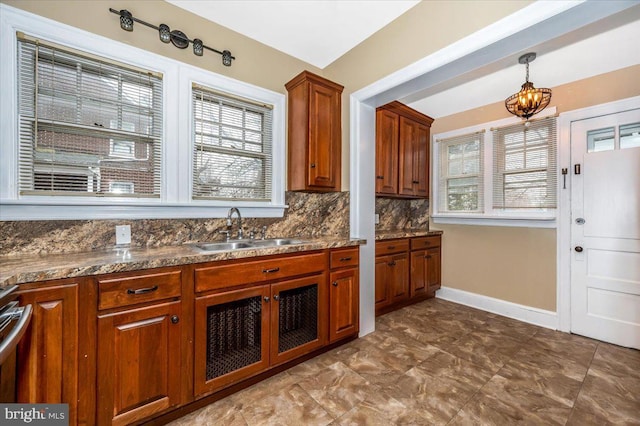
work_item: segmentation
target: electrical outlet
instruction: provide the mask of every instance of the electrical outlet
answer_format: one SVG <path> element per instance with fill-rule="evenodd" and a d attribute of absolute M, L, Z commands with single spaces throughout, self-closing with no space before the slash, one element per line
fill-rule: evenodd
<path fill-rule="evenodd" d="M 116 237 L 116 245 L 123 245 L 131 243 L 131 230 L 130 225 L 120 225 L 115 227 Z"/>
<path fill-rule="evenodd" d="M 375 216 L 375 224 L 379 224 L 380 222 L 380 218 L 379 214 L 376 213 Z"/>

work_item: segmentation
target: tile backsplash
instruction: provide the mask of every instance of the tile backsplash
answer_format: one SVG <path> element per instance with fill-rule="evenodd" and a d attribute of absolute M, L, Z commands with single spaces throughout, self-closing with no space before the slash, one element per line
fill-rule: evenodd
<path fill-rule="evenodd" d="M 59 221 L 16 221 L 0 222 L 0 255 L 42 254 L 53 253 L 71 253 L 110 248 L 115 245 L 115 225 L 131 225 L 131 247 L 154 247 L 181 244 L 191 242 L 220 240 L 224 237 L 217 232 L 226 228 L 226 218 L 213 218 L 211 219 L 157 219 L 135 220 L 81 220 Z M 349 237 L 349 192 L 329 193 L 325 194 L 286 192 L 286 202 L 289 206 L 283 218 L 243 218 L 243 224 L 247 234 L 250 229 L 260 230 L 263 225 L 267 225 L 267 237 L 316 237 L 320 236 Z"/>

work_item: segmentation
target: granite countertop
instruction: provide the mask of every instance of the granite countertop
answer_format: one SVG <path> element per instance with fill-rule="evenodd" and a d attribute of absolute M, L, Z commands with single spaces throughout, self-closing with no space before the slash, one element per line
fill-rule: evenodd
<path fill-rule="evenodd" d="M 304 244 L 259 248 L 242 249 L 209 253 L 203 253 L 189 244 L 151 248 L 117 248 L 78 253 L 14 256 L 0 256 L 0 288 L 10 285 L 56 279 L 95 275 L 206 262 L 262 256 L 360 245 L 367 241 L 360 239 L 316 238 L 306 239 Z"/>
<path fill-rule="evenodd" d="M 375 239 L 376 241 L 400 238 L 404 238 L 419 237 L 427 236 L 442 235 L 443 231 L 432 231 L 421 229 L 401 229 L 399 230 L 388 230 L 376 231 Z"/>

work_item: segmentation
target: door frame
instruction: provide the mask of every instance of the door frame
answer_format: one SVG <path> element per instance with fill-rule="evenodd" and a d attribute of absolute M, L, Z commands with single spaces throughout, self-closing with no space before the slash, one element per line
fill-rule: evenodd
<path fill-rule="evenodd" d="M 640 96 L 628 98 L 579 109 L 560 114 L 558 123 L 559 133 L 558 170 L 558 192 L 557 243 L 557 329 L 566 333 L 571 331 L 571 197 L 571 175 L 572 171 L 571 156 L 571 123 L 611 114 L 622 112 L 640 107 Z M 569 172 L 566 181 L 566 191 L 562 186 L 562 180 L 561 168 L 567 168 Z"/>

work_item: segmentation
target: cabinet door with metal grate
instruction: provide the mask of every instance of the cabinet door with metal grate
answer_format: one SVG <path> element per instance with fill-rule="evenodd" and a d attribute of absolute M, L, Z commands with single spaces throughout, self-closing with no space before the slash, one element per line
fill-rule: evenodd
<path fill-rule="evenodd" d="M 327 340 L 327 277 L 324 273 L 308 277 L 276 283 L 271 286 L 273 302 L 271 316 L 272 325 L 271 354 L 271 365 L 277 364 L 296 357 L 324 345 Z"/>
<path fill-rule="evenodd" d="M 195 349 L 196 375 L 195 392 L 199 394 L 228 385 L 268 367 L 268 350 L 269 318 L 268 314 L 269 286 L 256 287 L 196 298 L 196 320 Z"/>

